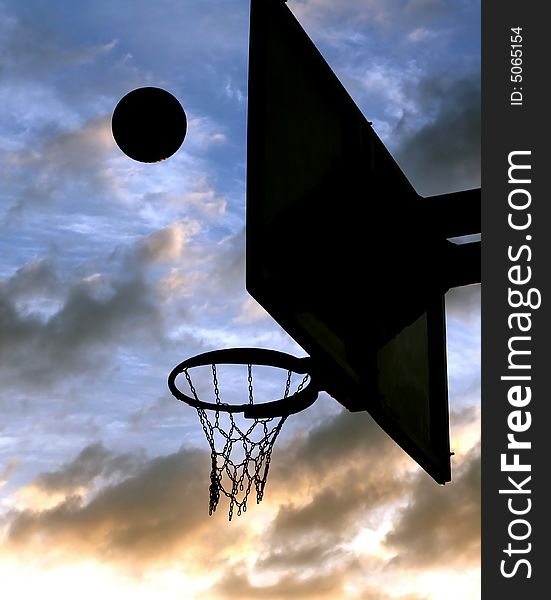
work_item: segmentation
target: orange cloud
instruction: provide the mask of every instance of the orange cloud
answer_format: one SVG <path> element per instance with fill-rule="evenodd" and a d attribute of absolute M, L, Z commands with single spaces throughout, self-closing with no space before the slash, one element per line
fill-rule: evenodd
<path fill-rule="evenodd" d="M 115 566 L 140 578 L 144 573 L 177 571 L 188 577 L 202 578 L 205 597 L 225 599 L 349 598 L 355 600 L 420 600 L 426 596 L 403 596 L 404 584 L 415 585 L 416 577 L 427 570 L 475 568 L 479 549 L 479 454 L 476 446 L 458 467 L 454 483 L 441 488 L 432 482 L 366 415 L 342 412 L 327 418 L 322 424 L 290 439 L 275 453 L 262 506 L 252 504 L 243 516 L 227 523 L 226 506 L 221 504 L 213 518 L 208 516 L 208 493 L 209 453 L 184 447 L 174 454 L 147 460 L 142 456 L 116 455 L 99 444 L 91 445 L 55 472 L 40 475 L 31 485 L 63 496 L 55 506 L 11 510 L 4 519 L 7 533 L 3 551 L 24 561 L 45 557 L 55 564 L 69 563 L 77 557 Z M 361 533 L 368 532 L 375 543 L 362 547 Z M 385 546 L 395 554 L 390 561 Z"/>
<path fill-rule="evenodd" d="M 426 477 L 420 477 L 412 491 L 410 502 L 399 514 L 392 531 L 386 536 L 386 543 L 398 552 L 394 560 L 397 565 L 404 567 L 473 566 L 480 562 L 480 447 L 478 443 L 468 454 L 463 464 L 455 475 L 453 482 L 443 487 L 427 485 Z"/>

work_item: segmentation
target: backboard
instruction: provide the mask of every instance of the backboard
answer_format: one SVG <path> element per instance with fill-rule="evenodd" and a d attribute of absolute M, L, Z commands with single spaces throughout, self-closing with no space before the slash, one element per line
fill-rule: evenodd
<path fill-rule="evenodd" d="M 440 484 L 450 480 L 450 456 L 445 331 L 443 295 L 448 288 L 444 267 L 452 245 L 431 226 L 418 195 L 375 132 L 282 0 L 252 0 L 249 57 L 246 289 L 311 356 L 324 389 L 351 411 L 368 411 L 382 428 Z"/>

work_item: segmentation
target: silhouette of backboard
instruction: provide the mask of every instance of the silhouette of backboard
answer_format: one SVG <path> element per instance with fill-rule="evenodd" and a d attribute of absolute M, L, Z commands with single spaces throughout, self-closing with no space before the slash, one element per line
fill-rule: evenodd
<path fill-rule="evenodd" d="M 420 198 L 375 132 L 282 0 L 252 0 L 249 55 L 246 280 L 248 291 L 312 358 L 322 387 L 350 411 L 368 411 L 382 428 L 440 484 L 450 480 L 450 455 L 444 306 L 442 297 L 447 289 L 445 266 L 452 244 L 432 227 Z"/>

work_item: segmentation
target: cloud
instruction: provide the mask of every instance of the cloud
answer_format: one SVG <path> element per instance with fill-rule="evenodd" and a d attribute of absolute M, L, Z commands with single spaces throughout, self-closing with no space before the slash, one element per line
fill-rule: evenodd
<path fill-rule="evenodd" d="M 276 570 L 299 573 L 306 569 L 340 564 L 352 557 L 346 543 L 363 530 L 376 531 L 386 522 L 392 524 L 385 540 L 386 548 L 398 551 L 392 563 L 396 568 L 425 566 L 446 567 L 448 563 L 461 564 L 476 564 L 480 535 L 479 510 L 479 446 L 475 445 L 466 456 L 461 454 L 457 458 L 458 469 L 453 482 L 444 487 L 435 485 L 368 416 L 358 413 L 353 415 L 343 412 L 298 440 L 287 449 L 276 453 L 268 484 L 270 494 L 281 500 L 281 505 L 269 528 L 269 536 L 263 541 L 257 567 L 261 570 Z M 461 434 L 466 438 L 469 428 L 479 429 L 476 415 L 461 417 L 465 411 L 457 419 L 462 428 Z M 380 558 L 371 567 L 374 573 L 383 570 L 384 543 Z"/>
<path fill-rule="evenodd" d="M 38 78 L 56 69 L 65 69 L 89 63 L 104 55 L 111 53 L 118 43 L 115 39 L 93 44 L 84 44 L 77 48 L 71 49 L 64 45 L 61 34 L 48 25 L 48 19 L 21 17 L 9 14 L 4 6 L 0 6 L 0 32 L 1 48 L 3 59 L 3 74 L 15 79 L 26 78 Z"/>
<path fill-rule="evenodd" d="M 69 289 L 61 308 L 46 321 L 34 315 L 21 315 L 9 298 L 0 296 L 0 355 L 5 381 L 16 383 L 22 389 L 41 389 L 45 391 L 68 376 L 85 374 L 90 369 L 97 374 L 97 368 L 111 359 L 110 353 L 123 345 L 144 337 L 151 340 L 158 339 L 161 328 L 161 317 L 152 297 L 151 291 L 142 279 L 113 282 L 112 291 L 105 297 L 97 296 L 89 282 L 81 281 Z"/>
<path fill-rule="evenodd" d="M 261 345 L 288 347 L 293 343 L 245 294 L 243 226 L 247 4 L 210 0 L 183 3 L 122 1 L 117 3 L 58 3 L 56 7 L 7 3 L 17 19 L 2 12 L 4 69 L 0 97 L 6 110 L 2 133 L 5 198 L 0 220 L 8 213 L 7 241 L 0 290 L 0 376 L 11 419 L 4 425 L 10 456 L 17 456 L 0 474 L 0 484 L 9 478 L 0 529 L 7 534 L 0 553 L 7 560 L 43 569 L 48 593 L 57 586 L 46 570 L 58 568 L 65 583 L 86 564 L 88 575 L 110 570 L 138 586 L 157 581 L 166 594 L 175 580 L 201 579 L 203 598 L 353 598 L 357 600 L 418 600 L 417 595 L 402 596 L 418 567 L 408 550 L 414 525 L 408 509 L 421 511 L 428 527 L 443 529 L 432 483 L 366 414 L 350 414 L 316 407 L 292 420 L 276 444 L 263 503 L 228 525 L 226 502 L 208 518 L 209 453 L 186 446 L 173 453 L 174 439 L 197 443 L 202 432 L 193 411 L 182 413 L 166 389 L 166 371 L 178 360 L 206 346 Z M 456 116 L 444 106 L 453 81 L 433 104 L 413 83 L 431 78 L 422 39 L 444 45 L 442 29 L 427 18 L 445 2 L 364 0 L 296 0 L 288 5 L 308 19 L 313 31 L 358 81 L 358 89 L 388 105 L 389 123 L 403 117 L 400 141 L 406 146 L 435 120 Z M 117 153 L 109 129 L 109 114 L 117 99 L 134 86 L 160 84 L 177 93 L 190 117 L 187 143 L 174 159 L 153 169 L 132 164 Z M 462 307 L 450 298 L 449 313 L 467 327 L 476 302 Z M 474 411 L 456 417 L 465 441 L 479 421 Z M 463 490 L 468 459 L 458 456 L 457 488 L 446 486 L 446 491 Z M 416 59 L 397 67 L 405 48 L 411 53 L 410 33 L 416 41 Z M 427 565 L 430 553 L 427 542 L 420 551 Z M 385 545 L 384 536 L 389 530 L 397 537 Z M 147 458 L 141 446 L 161 456 Z M 383 569 L 393 551 L 397 560 Z M 400 43 L 390 34 L 401 28 Z"/>
<path fill-rule="evenodd" d="M 436 10 L 441 9 L 445 7 L 445 3 L 441 0 L 408 0 L 406 3 L 406 11 L 413 13 L 430 13 Z"/>
<path fill-rule="evenodd" d="M 459 465 L 458 469 L 461 471 L 465 463 L 471 460 L 471 454 L 473 450 L 480 442 L 481 419 L 480 402 L 480 388 L 470 391 L 475 398 L 476 404 L 467 402 L 465 408 L 456 408 L 452 407 L 450 411 L 451 449 L 454 454 L 452 458 L 452 472 L 455 473 L 456 465 Z"/>
<path fill-rule="evenodd" d="M 442 487 L 426 485 L 425 478 L 420 478 L 412 491 L 408 506 L 402 510 L 390 533 L 386 537 L 386 544 L 398 551 L 393 561 L 397 566 L 413 568 L 463 567 L 477 565 L 480 559 L 480 445 L 473 448 L 451 484 Z"/>
<path fill-rule="evenodd" d="M 198 286 L 203 278 L 200 253 L 193 239 L 202 229 L 198 221 L 184 218 L 118 247 L 107 256 L 90 257 L 86 263 L 75 266 L 73 272 L 61 275 L 60 266 L 51 259 L 37 257 L 18 269 L 9 277 L 0 281 L 0 370 L 8 381 L 20 391 L 47 390 L 74 379 L 96 377 L 107 366 L 115 367 L 120 353 L 138 343 L 150 349 L 166 344 L 165 320 L 173 317 L 173 307 L 177 308 L 180 323 L 188 320 L 182 299 Z"/>
<path fill-rule="evenodd" d="M 386 62 L 377 62 L 371 61 L 368 70 L 364 68 L 362 72 L 352 72 L 351 76 L 358 80 L 367 103 L 371 105 L 378 101 L 384 108 L 384 114 L 394 120 L 408 110 L 416 111 L 416 104 L 414 99 L 409 96 L 407 89 L 407 82 L 422 77 L 422 72 L 417 64 L 410 62 L 406 65 L 394 66 Z"/>
<path fill-rule="evenodd" d="M 87 447 L 75 460 L 55 472 L 43 475 L 35 482 L 37 486 L 53 488 L 63 487 L 68 490 L 77 483 L 84 484 L 100 474 L 118 475 L 123 480 L 103 487 L 89 500 L 79 495 L 67 495 L 61 503 L 45 510 L 25 510 L 8 512 L 9 528 L 6 541 L 6 550 L 24 551 L 54 548 L 56 553 L 64 553 L 67 558 L 76 553 L 131 563 L 156 562 L 172 557 L 192 539 L 205 524 L 204 473 L 208 465 L 206 453 L 185 449 L 167 456 L 150 460 L 137 469 L 135 460 L 127 456 L 108 455 L 101 446 Z M 131 476 L 126 470 L 131 465 Z"/>
<path fill-rule="evenodd" d="M 269 600 L 289 600 L 295 598 L 314 598 L 318 600 L 332 600 L 336 598 L 348 598 L 352 600 L 426 600 L 425 596 L 415 594 L 397 595 L 387 593 L 383 588 L 362 580 L 370 578 L 365 571 L 365 565 L 354 559 L 349 559 L 343 564 L 329 568 L 320 568 L 317 572 L 287 575 L 268 583 L 253 583 L 244 569 L 234 569 L 223 577 L 217 583 L 210 591 L 215 593 L 215 598 L 238 598 L 244 600 L 264 599 Z"/>
<path fill-rule="evenodd" d="M 161 345 L 164 338 L 163 316 L 158 296 L 157 284 L 163 273 L 149 275 L 147 269 L 160 261 L 179 261 L 187 243 L 198 229 L 196 222 L 186 222 L 171 225 L 143 238 L 139 238 L 133 246 L 125 248 L 121 255 L 123 259 L 114 273 L 74 273 L 68 277 L 61 277 L 49 259 L 36 259 L 20 268 L 10 277 L 0 282 L 0 346 L 1 368 L 6 380 L 18 385 L 22 389 L 48 389 L 66 378 L 79 377 L 94 372 L 96 377 L 99 369 L 113 360 L 120 349 L 139 341 Z M 117 256 L 112 256 L 111 265 L 104 263 L 103 267 L 112 271 Z"/>
<path fill-rule="evenodd" d="M 456 319 L 468 324 L 475 325 L 480 320 L 481 304 L 481 285 L 474 285 L 451 289 L 446 295 L 446 310 L 449 317 Z"/>
<path fill-rule="evenodd" d="M 278 448 L 274 455 L 266 492 L 280 506 L 260 546 L 260 556 L 257 566 L 262 571 L 275 569 L 299 574 L 305 570 L 318 568 L 322 565 L 334 565 L 349 561 L 353 555 L 345 546 L 362 528 L 377 529 L 383 511 L 401 499 L 407 488 L 408 470 L 412 465 L 403 453 L 380 429 L 368 415 L 360 413 L 353 414 L 343 411 L 310 430 L 307 434 L 299 436 L 285 448 Z M 384 462 L 378 459 L 385 455 Z"/>
<path fill-rule="evenodd" d="M 307 0 L 289 4 L 309 31 L 343 83 L 362 108 L 420 193 L 429 195 L 480 186 L 480 68 L 478 55 L 474 55 L 480 16 L 476 6 L 469 2 L 445 3 L 438 0 L 417 0 L 410 2 L 347 1 L 335 3 L 324 0 Z M 419 48 L 411 54 L 412 42 Z"/>
<path fill-rule="evenodd" d="M 440 0 L 412 0 L 408 2 L 388 2 L 376 0 L 345 0 L 336 3 L 325 0 L 298 0 L 289 4 L 332 65 L 339 77 L 389 146 L 417 188 L 426 195 L 479 186 L 480 177 L 480 72 L 478 48 L 479 6 L 470 2 L 445 3 Z M 416 52 L 412 54 L 412 43 L 416 44 Z"/>
<path fill-rule="evenodd" d="M 188 209 L 195 210 L 201 215 L 210 219 L 219 219 L 225 214 L 227 207 L 227 201 L 224 197 L 220 197 L 213 188 L 209 186 L 204 178 L 200 178 L 194 182 L 194 189 L 188 193 L 182 198 L 177 200 Z"/>
<path fill-rule="evenodd" d="M 449 388 L 451 401 L 457 406 L 480 406 L 480 328 L 481 310 L 480 301 L 481 285 L 474 285 L 450 290 L 446 296 L 446 312 Z"/>
<path fill-rule="evenodd" d="M 177 262 L 181 260 L 191 240 L 201 229 L 200 223 L 195 220 L 186 220 L 170 224 L 163 228 L 154 232 L 147 236 L 137 244 L 136 254 L 139 261 L 146 263 L 165 262 Z"/>
<path fill-rule="evenodd" d="M 258 599 L 279 600 L 297 598 L 333 599 L 342 595 L 343 573 L 333 572 L 328 574 L 321 574 L 311 577 L 288 576 L 272 584 L 264 585 L 252 585 L 246 574 L 234 573 L 229 573 L 218 582 L 212 591 L 220 593 L 221 597 L 228 598 L 237 598 L 243 600 L 254 600 Z"/>
<path fill-rule="evenodd" d="M 409 86 L 409 92 L 416 105 L 415 113 L 405 111 L 395 133 L 402 139 L 396 158 L 421 195 L 430 195 L 478 187 L 480 183 L 480 73 L 478 69 L 457 73 L 453 71 L 435 73 L 425 78 L 415 87 Z"/>
<path fill-rule="evenodd" d="M 417 43 L 425 41 L 429 39 L 435 35 L 435 33 L 424 27 L 418 27 L 410 33 L 407 37 L 408 40 L 414 43 Z"/>
<path fill-rule="evenodd" d="M 370 463 L 366 479 L 386 477 L 391 466 L 398 467 L 403 454 L 366 412 L 353 413 L 343 410 L 331 418 L 310 430 L 304 437 L 299 435 L 296 441 L 287 449 L 284 463 L 294 464 L 295 469 L 291 473 L 287 471 L 277 471 L 282 481 L 290 478 L 294 486 L 299 478 L 309 483 L 311 476 L 323 482 L 334 481 L 333 477 L 348 477 L 351 473 L 362 469 L 364 461 Z M 384 466 L 375 460 L 371 463 L 370 456 L 384 451 L 388 460 Z M 354 485 L 363 485 L 360 481 Z"/>
<path fill-rule="evenodd" d="M 13 473 L 17 468 L 19 464 L 18 459 L 14 458 L 9 460 L 0 471 L 0 490 L 8 482 L 10 478 Z"/>
<path fill-rule="evenodd" d="M 237 322 L 246 323 L 250 323 L 255 322 L 269 318 L 269 315 L 260 304 L 259 304 L 251 297 L 247 297 L 241 308 L 239 315 L 236 320 Z"/>
<path fill-rule="evenodd" d="M 396 18 L 396 15 L 400 3 L 396 0 L 389 1 L 379 0 L 343 0 L 338 3 L 331 2 L 331 0 L 298 0 L 289 3 L 289 6 L 299 19 L 318 21 L 325 21 L 333 23 L 340 20 L 344 19 L 356 21 L 373 21 L 379 24 L 388 20 L 392 14 Z"/>
<path fill-rule="evenodd" d="M 58 125 L 49 127 L 37 133 L 33 142 L 26 147 L 7 154 L 4 158 L 7 175 L 5 182 L 16 192 L 17 201 L 7 210 L 5 222 L 9 223 L 32 207 L 44 209 L 45 205 L 64 202 L 66 195 L 83 203 L 98 193 L 110 196 L 116 194 L 116 185 L 111 172 L 108 168 L 107 159 L 114 149 L 110 127 L 110 117 L 103 115 L 92 118 L 77 128 L 60 132 Z M 32 179 L 27 176 L 29 172 L 33 173 Z"/>
<path fill-rule="evenodd" d="M 351 555 L 342 551 L 334 537 L 325 537 L 320 545 L 320 536 L 315 531 L 310 540 L 297 544 L 296 538 L 293 538 L 293 543 L 279 545 L 272 550 L 260 555 L 255 565 L 259 569 L 281 572 L 294 572 L 298 573 L 315 567 L 319 568 L 330 567 L 331 563 L 336 563 Z"/>
<path fill-rule="evenodd" d="M 289 7 L 304 25 L 307 30 L 313 29 L 315 33 L 319 33 L 319 29 L 332 30 L 342 30 L 352 27 L 356 30 L 370 28 L 396 33 L 422 27 L 428 23 L 439 20 L 438 25 L 459 20 L 457 16 L 464 12 L 465 2 L 447 3 L 440 0 L 409 0 L 405 2 L 401 0 L 342 0 L 336 3 L 329 0 L 295 0 L 289 2 Z"/>
<path fill-rule="evenodd" d="M 97 479 L 107 480 L 113 478 L 125 478 L 134 473 L 142 461 L 140 456 L 130 453 L 117 455 L 110 451 L 100 442 L 96 442 L 85 447 L 77 457 L 61 466 L 57 471 L 43 473 L 35 480 L 33 485 L 40 490 L 50 493 L 57 493 L 61 492 L 67 495 L 71 495 L 89 486 Z"/>
<path fill-rule="evenodd" d="M 290 436 L 274 455 L 264 500 L 260 506 L 251 505 L 245 515 L 225 526 L 227 506 L 221 504 L 213 517 L 207 517 L 209 453 L 185 447 L 169 455 L 148 459 L 141 454 L 117 454 L 96 441 L 57 469 L 41 474 L 28 487 L 57 496 L 55 505 L 27 503 L 27 508 L 14 508 L 2 519 L 7 531 L 3 549 L 14 557 L 29 557 L 45 552 L 62 562 L 70 562 L 73 556 L 111 562 L 136 575 L 175 564 L 186 572 L 204 573 L 205 560 L 215 582 L 208 592 L 212 598 L 325 598 L 344 597 L 379 600 L 419 600 L 422 596 L 389 594 L 384 577 L 427 566 L 434 567 L 474 563 L 479 535 L 477 524 L 478 447 L 460 469 L 455 483 L 442 489 L 413 469 L 411 461 L 377 427 L 367 415 L 342 412 L 305 432 Z M 380 540 L 396 553 L 390 564 L 384 552 L 365 549 L 361 559 L 350 544 L 361 531 L 385 532 L 379 529 L 385 521 L 391 532 Z"/>
<path fill-rule="evenodd" d="M 196 322 L 208 323 L 216 328 L 219 324 L 225 328 L 229 322 L 235 322 L 236 317 L 241 313 L 241 308 L 247 297 L 245 286 L 245 241 L 244 230 L 242 227 L 237 233 L 229 235 L 213 245 L 200 247 L 195 255 L 196 261 L 205 276 L 199 281 L 194 295 L 193 308 Z"/>
<path fill-rule="evenodd" d="M 28 315 L 32 313 L 49 312 L 60 301 L 62 296 L 63 282 L 56 271 L 52 261 L 46 258 L 40 258 L 36 257 L 16 270 L 10 278 L 0 281 L 0 297 L 4 297 L 6 302 L 13 303 L 22 314 Z"/>
<path fill-rule="evenodd" d="M 26 509 L 35 513 L 58 506 L 71 498 L 84 497 L 96 489 L 103 487 L 111 481 L 121 480 L 133 475 L 144 462 L 143 452 L 117 454 L 109 450 L 100 442 L 95 442 L 87 446 L 73 459 L 61 465 L 58 470 L 42 473 L 29 484 L 18 490 L 9 501 L 9 505 L 16 506 L 20 514 Z"/>

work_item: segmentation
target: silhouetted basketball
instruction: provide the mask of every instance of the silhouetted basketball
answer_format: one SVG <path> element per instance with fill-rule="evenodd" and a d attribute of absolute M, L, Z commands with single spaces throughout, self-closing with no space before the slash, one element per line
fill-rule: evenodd
<path fill-rule="evenodd" d="M 143 87 L 131 91 L 120 100 L 113 113 L 112 120 L 112 131 L 114 139 L 119 147 L 126 155 L 135 160 L 146 163 L 159 162 L 171 156 L 179 149 L 183 142 L 187 131 L 187 120 L 185 112 L 179 101 L 170 93 L 162 89 L 154 87 Z"/>

